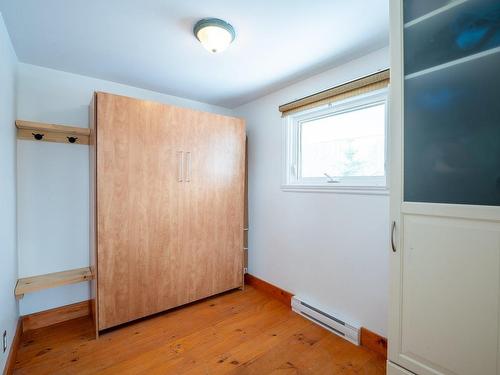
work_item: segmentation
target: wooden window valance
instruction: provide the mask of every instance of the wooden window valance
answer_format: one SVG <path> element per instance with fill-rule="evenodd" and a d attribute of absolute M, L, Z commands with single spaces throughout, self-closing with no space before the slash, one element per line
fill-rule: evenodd
<path fill-rule="evenodd" d="M 304 110 L 328 104 L 348 98 L 384 88 L 388 86 L 390 79 L 390 70 L 388 69 L 348 82 L 330 89 L 302 98 L 280 106 L 279 109 L 283 117 Z"/>

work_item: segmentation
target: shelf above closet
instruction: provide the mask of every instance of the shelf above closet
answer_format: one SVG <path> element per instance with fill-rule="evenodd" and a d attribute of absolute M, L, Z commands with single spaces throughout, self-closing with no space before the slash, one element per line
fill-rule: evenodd
<path fill-rule="evenodd" d="M 49 124 L 20 120 L 16 120 L 17 134 L 18 139 L 64 143 L 89 144 L 90 129 L 63 125 Z"/>
<path fill-rule="evenodd" d="M 24 294 L 28 293 L 56 287 L 88 281 L 93 279 L 92 273 L 89 267 L 82 268 L 48 274 L 18 279 L 15 289 L 15 295 L 17 299 L 23 298 Z"/>

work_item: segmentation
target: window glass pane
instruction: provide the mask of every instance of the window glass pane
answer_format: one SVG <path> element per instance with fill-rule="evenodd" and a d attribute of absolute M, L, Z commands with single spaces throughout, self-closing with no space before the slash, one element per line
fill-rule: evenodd
<path fill-rule="evenodd" d="M 385 176 L 384 166 L 385 148 L 385 103 L 373 106 L 301 123 L 300 130 L 300 170 L 302 178 L 320 177 L 325 178 L 325 173 L 331 176 L 339 177 L 356 176 Z"/>

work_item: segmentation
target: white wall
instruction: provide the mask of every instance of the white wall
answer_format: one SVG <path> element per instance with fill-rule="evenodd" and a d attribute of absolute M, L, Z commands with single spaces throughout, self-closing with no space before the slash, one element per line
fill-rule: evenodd
<path fill-rule="evenodd" d="M 17 58 L 13 48 L 1 14 L 0 15 L 0 344 L 3 331 L 7 330 L 8 348 L 4 354 L 0 345 L 0 372 L 3 372 L 17 324 L 19 314 L 18 305 L 14 297 L 14 289 L 17 279 L 16 218 L 16 135 L 14 123 L 15 119 L 16 81 Z"/>
<path fill-rule="evenodd" d="M 249 272 L 299 296 L 328 311 L 336 313 L 386 337 L 388 315 L 388 266 L 389 196 L 336 194 L 332 193 L 298 193 L 281 191 L 282 121 L 278 109 L 280 105 L 379 70 L 389 66 L 389 49 L 385 48 L 293 85 L 235 109 L 235 115 L 246 118 L 249 146 Z"/>
<path fill-rule="evenodd" d="M 44 142 L 18 141 L 18 223 L 19 273 L 22 277 L 88 266 L 89 261 L 88 254 L 89 191 L 88 146 Z M 103 91 L 223 114 L 231 114 L 230 110 L 219 107 L 110 82 L 21 63 L 19 69 L 17 117 L 20 119 L 65 124 L 83 127 L 88 127 L 88 106 L 94 91 Z M 89 295 L 88 283 L 81 283 L 25 295 L 20 304 L 21 315 L 52 308 L 88 299 Z"/>

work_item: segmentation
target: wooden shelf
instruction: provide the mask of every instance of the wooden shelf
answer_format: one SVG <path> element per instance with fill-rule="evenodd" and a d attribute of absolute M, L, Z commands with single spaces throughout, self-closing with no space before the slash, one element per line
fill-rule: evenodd
<path fill-rule="evenodd" d="M 56 287 L 66 285 L 78 283 L 91 280 L 93 277 L 92 273 L 89 267 L 77 269 L 41 275 L 18 279 L 15 289 L 15 295 L 17 299 L 23 298 L 24 294 L 37 291 Z"/>
<path fill-rule="evenodd" d="M 20 120 L 16 120 L 17 134 L 17 138 L 21 139 L 37 141 L 43 141 L 63 143 L 89 144 L 90 128 L 82 128 L 64 125 L 49 124 Z M 39 134 L 40 140 L 35 136 Z"/>

